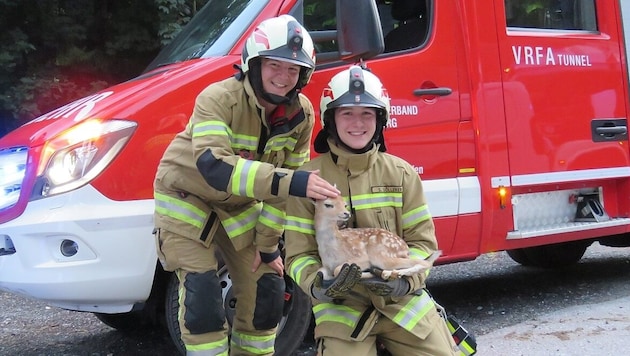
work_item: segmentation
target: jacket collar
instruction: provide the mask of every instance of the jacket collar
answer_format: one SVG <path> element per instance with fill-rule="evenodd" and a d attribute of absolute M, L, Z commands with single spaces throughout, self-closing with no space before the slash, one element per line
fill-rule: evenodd
<path fill-rule="evenodd" d="M 359 175 L 365 172 L 374 165 L 378 157 L 378 149 L 379 145 L 375 144 L 369 151 L 361 154 L 351 153 L 336 145 L 333 139 L 329 138 L 328 142 L 330 149 L 331 156 L 336 165 L 342 169 L 348 171 L 350 177 Z"/>

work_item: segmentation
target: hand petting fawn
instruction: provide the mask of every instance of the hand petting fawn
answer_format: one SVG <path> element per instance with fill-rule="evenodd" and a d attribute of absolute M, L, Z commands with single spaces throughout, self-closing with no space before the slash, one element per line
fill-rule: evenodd
<path fill-rule="evenodd" d="M 390 231 L 380 228 L 351 228 L 339 229 L 339 225 L 349 219 L 351 215 L 343 198 L 339 196 L 335 198 L 314 201 L 315 209 L 314 222 L 319 254 L 322 261 L 322 271 L 324 278 L 328 279 L 338 274 L 340 268 L 346 263 L 356 263 L 363 271 L 362 278 L 374 277 L 373 270 L 382 270 L 380 277 L 386 280 L 423 273 L 431 267 L 442 251 L 437 251 L 425 260 L 411 258 L 408 246 L 404 240 Z"/>

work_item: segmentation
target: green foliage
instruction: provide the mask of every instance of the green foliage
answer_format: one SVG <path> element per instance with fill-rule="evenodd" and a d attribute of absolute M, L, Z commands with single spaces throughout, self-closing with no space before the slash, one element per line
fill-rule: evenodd
<path fill-rule="evenodd" d="M 64 104 L 140 74 L 163 46 L 168 43 L 207 1 L 178 0 L 0 0 L 0 137 L 2 133 L 3 120 L 9 119 L 19 123 L 23 123 Z"/>
<path fill-rule="evenodd" d="M 335 11 L 336 12 L 336 1 L 306 0 L 305 0 L 304 5 L 305 21 L 306 21 L 305 25 L 307 29 L 328 30 L 334 30 L 336 27 Z"/>
<path fill-rule="evenodd" d="M 171 41 L 191 19 L 209 0 L 192 1 L 180 0 L 154 0 L 159 10 L 160 26 L 158 34 L 161 39 L 161 44 L 164 46 L 171 42 Z"/>

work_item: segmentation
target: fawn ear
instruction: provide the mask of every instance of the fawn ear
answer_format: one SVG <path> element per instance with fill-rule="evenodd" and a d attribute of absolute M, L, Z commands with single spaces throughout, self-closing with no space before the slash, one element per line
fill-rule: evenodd
<path fill-rule="evenodd" d="M 309 199 L 313 205 L 316 205 L 316 199 L 312 198 L 309 198 Z"/>

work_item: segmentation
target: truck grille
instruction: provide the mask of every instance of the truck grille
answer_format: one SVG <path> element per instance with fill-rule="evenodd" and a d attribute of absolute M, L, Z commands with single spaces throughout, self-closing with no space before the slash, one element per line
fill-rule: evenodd
<path fill-rule="evenodd" d="M 0 149 L 0 211 L 8 208 L 16 204 L 19 198 L 22 186 L 25 176 L 28 152 L 27 147 L 12 147 L 14 148 Z"/>

